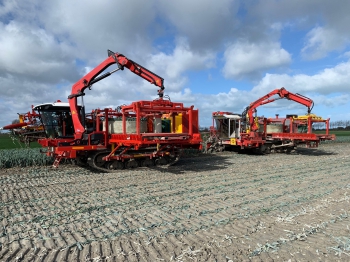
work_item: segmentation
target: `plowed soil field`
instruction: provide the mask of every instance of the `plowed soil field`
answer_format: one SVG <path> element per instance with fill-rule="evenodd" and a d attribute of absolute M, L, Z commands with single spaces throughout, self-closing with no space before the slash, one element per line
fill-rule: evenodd
<path fill-rule="evenodd" d="M 206 155 L 184 158 L 174 166 L 167 169 L 130 170 L 117 173 L 98 173 L 79 167 L 61 165 L 58 170 L 47 167 L 0 169 L 0 261 L 350 261 L 350 143 L 322 145 L 317 149 L 300 149 L 292 154 L 249 155 L 229 153 L 218 155 Z"/>

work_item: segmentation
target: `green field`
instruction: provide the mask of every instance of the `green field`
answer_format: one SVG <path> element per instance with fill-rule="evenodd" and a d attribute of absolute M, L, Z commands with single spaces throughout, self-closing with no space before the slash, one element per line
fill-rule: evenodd
<path fill-rule="evenodd" d="M 329 132 L 330 134 L 334 134 L 338 137 L 339 136 L 350 136 L 350 131 L 348 130 L 330 130 Z M 316 134 L 324 134 L 327 132 L 324 130 L 321 131 L 317 130 L 313 132 Z"/>
<path fill-rule="evenodd" d="M 0 134 L 0 149 L 12 149 L 25 148 L 26 146 L 18 140 L 16 139 L 12 139 L 10 135 L 8 134 Z M 32 142 L 31 144 L 30 142 L 30 148 L 38 148 L 42 146 L 36 142 Z"/>

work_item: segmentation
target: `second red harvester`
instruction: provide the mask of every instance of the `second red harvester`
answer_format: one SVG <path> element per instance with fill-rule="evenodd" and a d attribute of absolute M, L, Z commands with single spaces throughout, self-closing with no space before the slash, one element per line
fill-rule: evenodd
<path fill-rule="evenodd" d="M 227 149 L 241 151 L 251 150 L 260 153 L 267 153 L 276 151 L 285 152 L 290 152 L 300 145 L 307 147 L 317 147 L 321 141 L 336 139 L 334 135 L 329 134 L 329 119 L 325 120 L 310 113 L 313 107 L 313 101 L 307 97 L 287 91 L 284 87 L 274 90 L 253 102 L 244 110 L 242 114 L 236 114 L 229 112 L 213 112 L 213 125 L 210 129 L 210 135 L 206 147 L 207 151 L 222 151 Z M 278 99 L 287 99 L 301 104 L 307 107 L 307 114 L 303 118 L 294 115 L 286 116 L 286 118 L 266 118 L 257 116 L 257 107 L 276 101 Z M 326 134 L 318 134 L 312 133 L 312 127 L 313 123 L 325 123 Z"/>

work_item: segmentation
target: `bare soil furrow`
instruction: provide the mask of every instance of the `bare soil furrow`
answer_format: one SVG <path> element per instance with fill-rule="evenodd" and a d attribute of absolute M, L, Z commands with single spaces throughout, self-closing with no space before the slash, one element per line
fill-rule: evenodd
<path fill-rule="evenodd" d="M 294 154 L 247 155 L 231 153 L 184 158 L 174 166 L 166 169 L 160 168 L 136 170 L 126 170 L 116 173 L 99 173 L 79 167 L 64 164 L 57 169 L 35 167 L 0 170 L 0 261 L 190 261 L 309 261 L 315 258 L 319 261 L 339 261 L 348 257 L 346 243 L 350 242 L 350 218 L 349 201 L 350 179 L 348 173 L 350 169 L 350 144 L 323 145 L 317 149 L 299 149 Z"/>

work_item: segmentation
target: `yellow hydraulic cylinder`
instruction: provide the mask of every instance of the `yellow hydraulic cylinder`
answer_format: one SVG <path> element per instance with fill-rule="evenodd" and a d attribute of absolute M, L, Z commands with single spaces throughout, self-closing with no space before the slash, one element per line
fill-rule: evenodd
<path fill-rule="evenodd" d="M 175 133 L 182 133 L 183 131 L 182 118 L 182 114 L 178 114 L 180 115 L 176 115 L 175 118 Z"/>

